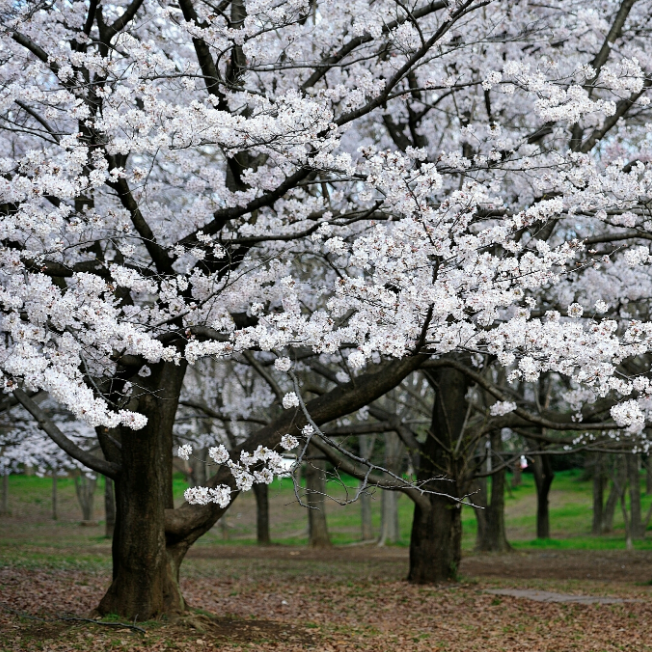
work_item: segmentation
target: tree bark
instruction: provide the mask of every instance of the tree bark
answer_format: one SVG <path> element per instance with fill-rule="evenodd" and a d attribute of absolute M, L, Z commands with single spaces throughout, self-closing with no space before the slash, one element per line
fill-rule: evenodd
<path fill-rule="evenodd" d="M 512 466 L 512 477 L 511 484 L 512 488 L 516 488 L 522 484 L 522 471 L 521 462 L 519 458 Z"/>
<path fill-rule="evenodd" d="M 454 369 L 428 370 L 427 377 L 435 391 L 431 428 L 423 445 L 417 477 L 420 482 L 429 481 L 426 488 L 435 493 L 427 494 L 430 508 L 424 508 L 415 503 L 410 545 L 410 558 L 409 581 L 419 584 L 434 583 L 456 580 L 461 559 L 461 504 L 454 499 L 463 495 L 462 482 L 464 463 L 456 451 L 461 448 L 456 445 L 463 433 L 467 410 L 466 395 L 468 384 L 465 375 Z M 440 476 L 447 479 L 432 479 Z"/>
<path fill-rule="evenodd" d="M 256 507 L 257 543 L 260 545 L 271 545 L 269 510 L 268 485 L 261 483 L 253 484 L 253 489 L 256 502 Z"/>
<path fill-rule="evenodd" d="M 626 482 L 626 474 L 624 461 L 621 455 L 617 455 L 614 460 L 612 484 L 609 495 L 605 504 L 603 515 L 603 522 L 602 533 L 609 533 L 613 531 L 613 522 L 616 508 L 617 508 L 621 493 L 624 490 Z"/>
<path fill-rule="evenodd" d="M 181 549 L 166 550 L 165 525 L 165 509 L 173 508 L 172 481 L 172 431 L 185 369 L 185 364 L 161 363 L 152 367 L 152 375 L 140 383 L 141 389 L 129 409 L 136 409 L 148 418 L 147 426 L 137 431 L 121 430 L 122 470 L 115 482 L 116 518 L 112 549 L 113 559 L 113 582 L 97 608 L 99 615 L 116 614 L 134 620 L 149 620 L 163 615 L 174 617 L 186 608 L 178 583 L 178 570 L 185 550 L 180 554 Z"/>
<path fill-rule="evenodd" d="M 328 531 L 325 507 L 326 481 L 326 462 L 321 458 L 321 452 L 310 445 L 307 452 L 308 460 L 305 467 L 306 491 L 306 502 L 308 506 L 309 543 L 311 547 L 320 548 L 330 547 L 331 543 Z"/>
<path fill-rule="evenodd" d="M 58 479 L 55 471 L 52 475 L 51 500 L 52 512 L 52 520 L 58 520 L 58 495 L 57 488 L 58 490 L 57 481 Z"/>
<path fill-rule="evenodd" d="M 83 521 L 92 521 L 94 508 L 94 494 L 96 486 L 96 478 L 90 478 L 83 473 L 74 479 L 77 497 L 82 511 L 82 517 Z M 56 478 L 53 484 L 53 504 L 55 500 L 56 486 Z"/>
<path fill-rule="evenodd" d="M 604 491 L 606 487 L 606 476 L 604 470 L 604 458 L 602 454 L 596 453 L 591 456 L 592 468 L 593 492 L 593 506 L 592 529 L 592 534 L 597 536 L 603 534 L 604 520 Z"/>
<path fill-rule="evenodd" d="M 113 485 L 113 481 L 109 478 L 105 476 L 105 490 L 104 494 L 105 512 L 105 538 L 112 539 L 114 534 L 116 510 L 115 509 L 115 499 Z"/>
<path fill-rule="evenodd" d="M 400 539 L 398 515 L 398 505 L 399 493 L 395 491 L 383 490 L 381 496 L 381 532 L 379 541 L 379 545 L 395 543 Z M 396 433 L 392 432 L 387 432 L 384 436 L 385 449 L 384 466 L 387 470 L 397 475 L 400 474 L 403 457 L 405 451 L 400 439 Z"/>
<path fill-rule="evenodd" d="M 479 478 L 473 481 L 472 490 L 472 503 L 478 507 L 473 510 L 475 515 L 477 528 L 475 550 L 482 550 L 486 538 L 487 518 L 488 493 L 487 482 L 487 478 Z"/>
<path fill-rule="evenodd" d="M 626 461 L 630 500 L 630 531 L 632 539 L 639 539 L 643 537 L 643 527 L 641 509 L 640 470 L 640 459 L 638 454 L 632 453 L 626 455 Z"/>
<path fill-rule="evenodd" d="M 502 468 L 491 475 L 491 499 L 486 509 L 486 519 L 485 536 L 480 546 L 480 550 L 487 552 L 507 552 L 513 550 L 507 539 L 505 525 L 505 499 L 506 469 Z M 500 455 L 503 450 L 501 432 L 493 432 L 490 437 L 494 468 L 499 468 L 502 462 Z"/>
<path fill-rule="evenodd" d="M 371 541 L 374 537 L 372 517 L 372 511 L 371 496 L 366 489 L 360 496 L 359 500 L 361 513 L 361 535 L 362 541 Z M 360 455 L 365 459 L 370 459 L 373 451 L 374 436 L 361 436 L 359 439 L 360 451 Z"/>
<path fill-rule="evenodd" d="M 549 493 L 554 477 L 550 459 L 548 455 L 543 454 L 534 456 L 534 472 L 537 495 L 537 539 L 546 539 L 550 538 L 549 501 Z"/>

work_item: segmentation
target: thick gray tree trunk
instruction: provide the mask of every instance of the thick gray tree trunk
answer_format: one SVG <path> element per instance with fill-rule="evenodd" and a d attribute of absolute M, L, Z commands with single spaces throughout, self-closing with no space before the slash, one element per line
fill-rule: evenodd
<path fill-rule="evenodd" d="M 146 426 L 137 431 L 126 430 L 120 438 L 121 448 L 122 470 L 115 480 L 116 522 L 112 543 L 113 581 L 96 610 L 99 615 L 114 614 L 139 620 L 149 620 L 164 615 L 172 617 L 186 609 L 179 585 L 179 567 L 187 548 L 172 548 L 175 539 L 168 538 L 166 547 L 165 510 L 173 508 L 172 480 L 173 428 L 186 364 L 160 363 L 152 366 L 152 376 L 139 379 L 139 392 L 135 392 L 128 407 L 144 414 L 148 419 Z"/>
<path fill-rule="evenodd" d="M 444 477 L 448 480 L 431 480 L 427 485 L 434 493 L 428 495 L 429 508 L 415 504 L 410 543 L 410 560 L 409 581 L 420 584 L 457 580 L 461 555 L 461 505 L 454 499 L 463 495 L 462 479 L 464 472 L 464 461 L 456 454 L 457 442 L 463 434 L 467 410 L 466 395 L 469 383 L 463 373 L 453 369 L 443 369 L 428 372 L 428 379 L 435 391 L 431 427 L 421 450 L 417 479 L 423 482 L 436 477 Z"/>

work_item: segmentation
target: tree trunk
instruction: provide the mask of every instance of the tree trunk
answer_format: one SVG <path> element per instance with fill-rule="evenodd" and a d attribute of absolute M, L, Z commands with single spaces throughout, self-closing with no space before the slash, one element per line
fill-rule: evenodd
<path fill-rule="evenodd" d="M 58 520 L 58 506 L 57 483 L 57 475 L 55 471 L 52 475 L 52 520 Z"/>
<path fill-rule="evenodd" d="M 488 497 L 487 478 L 477 478 L 472 485 L 472 494 L 471 502 L 478 507 L 473 510 L 475 516 L 477 529 L 475 547 L 476 550 L 482 550 L 486 538 Z"/>
<path fill-rule="evenodd" d="M 591 456 L 592 460 L 593 492 L 593 506 L 592 529 L 592 534 L 597 536 L 602 534 L 604 525 L 604 492 L 606 485 L 606 476 L 604 470 L 604 457 L 599 452 Z"/>
<path fill-rule="evenodd" d="M 186 608 L 178 583 L 178 569 L 188 547 L 172 546 L 167 551 L 164 527 L 165 508 L 173 508 L 172 481 L 172 431 L 185 369 L 185 364 L 161 363 L 152 367 L 152 375 L 146 379 L 139 379 L 140 391 L 127 408 L 136 409 L 148 418 L 147 426 L 137 431 L 124 429 L 121 434 L 122 470 L 115 481 L 116 519 L 112 548 L 113 562 L 113 582 L 96 610 L 100 615 L 115 614 L 134 620 L 147 620 L 163 616 L 174 617 Z"/>
<path fill-rule="evenodd" d="M 366 489 L 359 497 L 361 516 L 361 535 L 362 541 L 371 541 L 374 537 L 372 518 L 372 511 L 371 496 Z M 360 452 L 361 457 L 369 460 L 372 454 L 375 437 L 371 436 L 362 436 L 359 438 Z"/>
<path fill-rule="evenodd" d="M 512 488 L 516 488 L 522 484 L 522 472 L 521 461 L 519 458 L 512 466 L 512 477 L 511 484 Z"/>
<path fill-rule="evenodd" d="M 269 512 L 268 485 L 261 483 L 257 483 L 252 486 L 256 502 L 256 509 L 257 541 L 259 545 L 271 545 Z"/>
<path fill-rule="evenodd" d="M 82 511 L 82 517 L 83 521 L 93 521 L 94 499 L 94 494 L 96 486 L 96 479 L 82 474 L 80 476 L 76 476 L 74 480 L 77 497 Z M 53 495 L 55 490 L 53 484 Z"/>
<path fill-rule="evenodd" d="M 550 459 L 548 455 L 543 454 L 534 456 L 534 472 L 537 495 L 537 539 L 546 539 L 550 538 L 549 504 L 549 493 L 554 477 Z"/>
<path fill-rule="evenodd" d="M 310 446 L 308 450 L 308 460 L 305 467 L 306 489 L 306 501 L 308 505 L 309 537 L 309 543 L 312 547 L 323 548 L 331 546 L 327 525 L 325 506 L 326 480 L 326 461 L 318 458 L 322 455 L 317 448 Z"/>
<path fill-rule="evenodd" d="M 2 494 L 0 502 L 0 515 L 5 516 L 9 514 L 9 508 L 8 504 L 9 494 L 9 474 L 7 473 L 2 475 Z"/>
<path fill-rule="evenodd" d="M 438 583 L 446 581 L 456 581 L 461 559 L 461 540 L 462 536 L 461 509 L 449 499 L 440 496 L 429 495 L 430 508 L 426 510 L 415 504 L 410 543 L 410 565 L 408 581 L 419 584 Z"/>
<path fill-rule="evenodd" d="M 646 469 L 646 495 L 652 494 L 652 454 L 648 454 L 645 467 Z"/>
<path fill-rule="evenodd" d="M 613 522 L 616 508 L 617 508 L 621 493 L 624 490 L 626 482 L 625 473 L 626 475 L 624 461 L 621 455 L 617 455 L 614 460 L 613 469 L 613 475 L 611 489 L 604 508 L 602 534 L 613 532 Z"/>
<path fill-rule="evenodd" d="M 105 476 L 105 490 L 104 494 L 105 510 L 105 538 L 112 539 L 113 537 L 115 525 L 115 501 L 113 485 L 113 481 L 109 478 Z"/>
<path fill-rule="evenodd" d="M 381 494 L 381 531 L 378 545 L 381 546 L 398 542 L 399 538 L 398 503 L 399 496 L 398 492 L 389 490 L 383 490 Z"/>
<path fill-rule="evenodd" d="M 400 539 L 398 513 L 398 503 L 399 495 L 397 491 L 383 490 L 381 496 L 381 532 L 379 541 L 379 545 L 384 545 L 388 543 L 395 543 Z M 405 451 L 400 439 L 396 433 L 390 432 L 385 434 L 384 439 L 385 446 L 384 467 L 388 470 L 396 475 L 400 475 L 404 453 Z"/>
<path fill-rule="evenodd" d="M 435 390 L 431 428 L 423 445 L 417 477 L 420 482 L 428 481 L 427 488 L 435 493 L 425 495 L 429 505 L 415 504 L 410 544 L 410 560 L 409 581 L 420 584 L 456 580 L 461 559 L 461 504 L 454 499 L 463 495 L 462 482 L 464 463 L 457 451 L 465 448 L 456 444 L 463 433 L 467 411 L 466 394 L 468 386 L 466 377 L 460 372 L 451 368 L 427 372 L 427 378 Z M 448 480 L 431 480 L 442 475 Z"/>
<path fill-rule="evenodd" d="M 627 474 L 629 486 L 630 504 L 630 531 L 632 539 L 639 539 L 643 537 L 643 529 L 641 509 L 640 470 L 640 459 L 638 454 L 632 453 L 626 455 Z"/>
<path fill-rule="evenodd" d="M 486 520 L 485 537 L 481 544 L 480 549 L 487 552 L 504 552 L 511 551 L 512 547 L 507 541 L 505 525 L 505 497 L 506 469 L 503 468 L 493 473 L 491 485 L 491 500 L 486 509 Z M 501 432 L 493 432 L 491 436 L 491 449 L 493 457 L 493 468 L 499 468 L 502 463 L 501 456 L 503 449 Z"/>

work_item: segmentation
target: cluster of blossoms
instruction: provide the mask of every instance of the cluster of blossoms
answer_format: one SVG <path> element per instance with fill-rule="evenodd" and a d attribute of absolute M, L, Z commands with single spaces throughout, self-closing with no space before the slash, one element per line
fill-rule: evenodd
<path fill-rule="evenodd" d="M 239 461 L 233 461 L 228 451 L 224 445 L 209 448 L 209 456 L 217 465 L 227 465 L 233 475 L 237 491 L 247 491 L 251 489 L 254 483 L 270 484 L 275 477 L 287 473 L 287 467 L 284 463 L 283 458 L 279 453 L 263 446 L 258 446 L 252 454 L 242 450 Z M 233 491 L 228 485 L 219 485 L 215 488 L 203 487 L 196 487 L 188 488 L 184 493 L 184 498 L 188 503 L 204 505 L 212 502 L 217 504 L 221 507 L 226 507 L 230 502 Z M 281 447 L 289 451 L 300 445 L 298 439 L 286 433 L 281 440 Z M 177 449 L 177 456 L 187 461 L 192 453 L 192 445 L 185 444 Z"/>
<path fill-rule="evenodd" d="M 1 6 L 0 116 L 0 383 L 4 391 L 45 391 L 77 418 L 94 427 L 139 429 L 148 425 L 145 416 L 127 408 L 135 387 L 153 388 L 158 366 L 230 359 L 253 350 L 278 355 L 273 370 L 288 373 L 297 347 L 345 361 L 336 378 L 350 378 L 384 358 L 422 353 L 435 357 L 467 351 L 497 359 L 511 381 L 535 382 L 550 370 L 621 404 L 613 416 L 625 429 L 642 429 L 651 392 L 622 376 L 622 362 L 650 355 L 652 343 L 646 303 L 652 295 L 647 204 L 652 198 L 650 70 L 646 39 L 650 0 L 622 4 L 595 0 L 576 12 L 562 0 L 542 4 L 518 1 L 441 3 L 417 0 L 409 11 L 390 0 L 349 3 L 241 1 L 237 22 L 190 0 L 183 6 L 146 0 L 128 12 L 119 4 L 103 5 L 84 21 L 85 4 L 55 2 L 41 6 L 7 2 Z M 232 466 L 239 488 L 270 478 L 243 458 Z M 294 391 L 281 400 L 287 410 L 301 405 Z M 623 10 L 617 33 L 606 17 Z M 134 369 L 131 387 L 121 388 L 127 369 Z M 274 459 L 257 458 L 255 463 L 272 470 Z M 103 388 L 121 385 L 117 399 Z"/>

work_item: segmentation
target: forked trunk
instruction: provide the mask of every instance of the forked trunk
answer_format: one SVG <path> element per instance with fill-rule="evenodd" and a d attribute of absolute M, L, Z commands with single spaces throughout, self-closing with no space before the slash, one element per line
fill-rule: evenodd
<path fill-rule="evenodd" d="M 408 581 L 419 584 L 438 583 L 457 580 L 461 554 L 462 527 L 461 522 L 461 510 L 458 504 L 445 497 L 429 495 L 430 508 L 425 510 L 415 503 L 410 544 L 410 565 Z"/>
<path fill-rule="evenodd" d="M 461 479 L 464 465 L 462 457 L 463 446 L 457 446 L 464 431 L 467 406 L 466 393 L 468 386 L 465 376 L 459 371 L 452 369 L 444 369 L 428 373 L 428 379 L 435 391 L 431 429 L 422 447 L 417 478 L 422 482 L 429 480 L 427 488 L 434 493 L 425 494 L 430 505 L 415 504 L 410 546 L 410 562 L 409 581 L 420 584 L 457 580 L 461 556 L 461 504 L 455 499 L 462 495 Z"/>
<path fill-rule="evenodd" d="M 154 366 L 150 380 L 137 399 L 137 409 L 148 417 L 148 423 L 143 429 L 136 431 L 123 430 L 121 438 L 122 470 L 115 482 L 116 520 L 112 547 L 113 561 L 113 582 L 97 608 L 100 615 L 115 614 L 129 619 L 142 621 L 164 616 L 173 617 L 186 609 L 179 587 L 178 572 L 185 550 L 171 549 L 167 552 L 164 525 L 165 508 L 173 508 L 172 485 L 172 430 L 185 368 L 168 363 Z"/>

